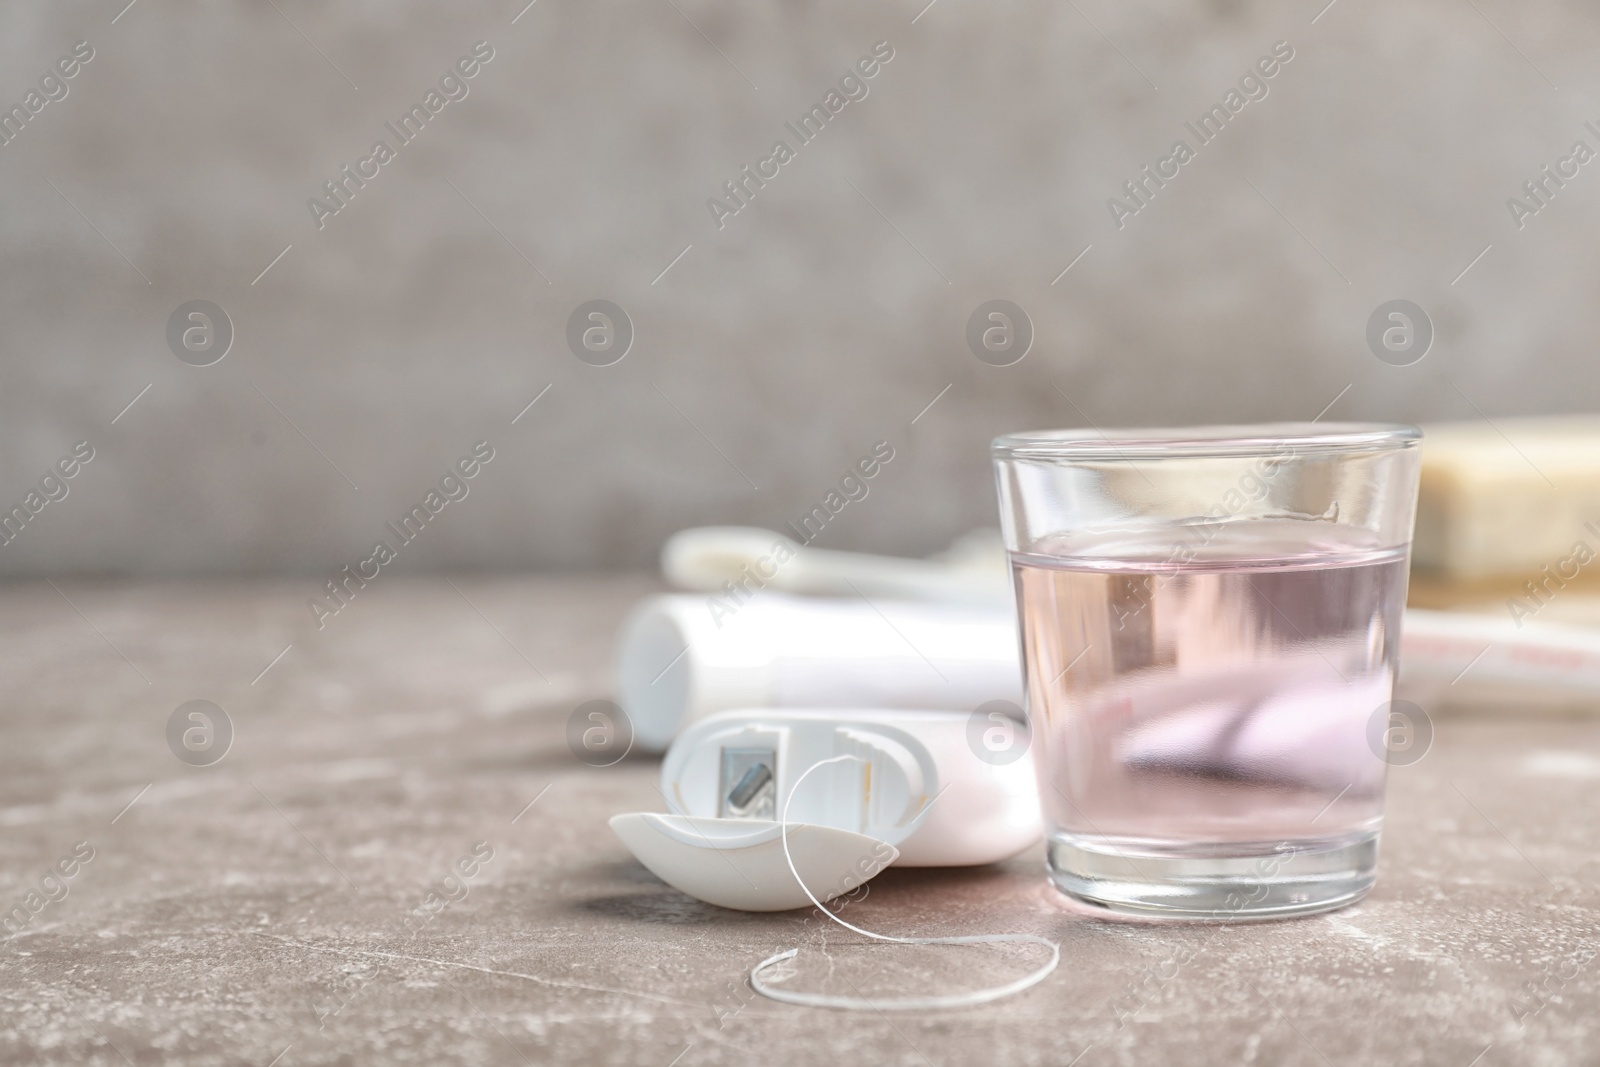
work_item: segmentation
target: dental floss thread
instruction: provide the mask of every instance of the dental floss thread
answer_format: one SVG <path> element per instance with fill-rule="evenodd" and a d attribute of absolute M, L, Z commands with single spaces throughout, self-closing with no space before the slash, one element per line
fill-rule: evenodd
<path fill-rule="evenodd" d="M 926 1010 L 973 1006 L 991 1002 L 1032 987 L 1051 974 L 1059 963 L 1059 944 L 1035 935 L 1021 934 L 989 934 L 927 938 L 905 938 L 875 933 L 849 923 L 824 907 L 799 876 L 790 853 L 787 837 L 789 803 L 807 776 L 822 765 L 849 760 L 860 762 L 860 756 L 845 754 L 816 762 L 799 776 L 785 801 L 780 818 L 780 832 L 786 860 L 792 873 L 809 899 L 834 922 L 854 932 L 876 940 L 916 945 L 1024 942 L 1038 944 L 1050 949 L 1052 955 L 1046 964 L 1021 978 L 1002 985 L 954 995 L 877 1000 L 791 991 L 768 986 L 760 976 L 767 967 L 797 956 L 798 947 L 772 956 L 755 965 L 749 973 L 752 989 L 771 1000 L 804 1006 L 834 1008 L 846 1010 L 901 1011 Z"/>

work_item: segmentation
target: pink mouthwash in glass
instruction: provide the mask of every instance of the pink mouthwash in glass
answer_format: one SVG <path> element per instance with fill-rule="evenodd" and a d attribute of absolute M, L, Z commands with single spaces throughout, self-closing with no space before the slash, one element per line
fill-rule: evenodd
<path fill-rule="evenodd" d="M 1031 726 L 1052 881 L 1077 902 L 1120 914 L 1235 920 L 1306 914 L 1359 900 L 1374 884 L 1388 764 L 1382 742 L 1393 692 L 1407 579 L 1410 509 L 1405 502 L 1403 531 L 1342 522 L 1338 506 L 1312 513 L 1305 487 L 1339 490 L 1337 451 L 1318 471 L 1273 469 L 1271 475 L 1298 482 L 1302 508 L 1271 507 L 1272 485 L 1262 492 L 1257 515 L 1176 502 L 1179 521 L 1152 522 L 1147 516 L 1026 537 L 1026 511 L 1009 531 Z M 1040 496 L 1103 516 L 1084 488 L 1104 490 L 1116 458 L 1096 456 L 1092 475 Z M 1147 488 L 1125 469 L 1116 485 L 1140 502 L 1170 489 L 1158 476 Z M 1002 502 L 1041 488 L 1027 470 L 1008 487 L 1002 464 Z M 1414 466 L 1395 475 L 1401 496 L 1414 489 Z M 1141 462 L 1158 471 L 1165 457 L 1144 455 Z"/>

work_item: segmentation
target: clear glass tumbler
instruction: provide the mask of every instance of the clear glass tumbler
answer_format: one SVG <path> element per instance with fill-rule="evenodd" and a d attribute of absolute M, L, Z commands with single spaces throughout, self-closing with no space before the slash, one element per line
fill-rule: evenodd
<path fill-rule="evenodd" d="M 1110 432 L 1064 430 L 1006 435 L 993 442 L 1003 529 L 1013 568 L 1032 734 L 1053 882 L 1075 901 L 1118 913 L 1198 919 L 1252 919 L 1313 913 L 1353 903 L 1374 885 L 1387 765 L 1383 744 L 1396 669 L 1416 498 L 1420 433 L 1415 427 L 1361 424 L 1283 424 Z"/>

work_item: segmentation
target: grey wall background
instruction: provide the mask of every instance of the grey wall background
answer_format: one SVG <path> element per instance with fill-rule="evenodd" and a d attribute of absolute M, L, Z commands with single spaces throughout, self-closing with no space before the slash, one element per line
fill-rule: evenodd
<path fill-rule="evenodd" d="M 1134 3 L 798 2 L 503 0 L 454 4 L 72 0 L 8 6 L 0 17 L 0 100 L 13 104 L 80 38 L 96 56 L 0 155 L 0 500 L 9 508 L 76 440 L 91 440 L 97 457 L 0 555 L 0 573 L 320 573 L 356 559 L 479 438 L 497 457 L 402 557 L 401 569 L 646 566 L 673 529 L 718 521 L 776 526 L 810 508 L 848 464 L 886 437 L 898 455 L 823 543 L 925 554 L 992 515 L 985 442 L 997 432 L 1029 427 L 1283 419 L 1334 418 L 1429 420 L 1594 409 L 1600 162 L 1589 165 L 1519 232 L 1504 201 L 1600 123 L 1600 12 L 1585 4 L 1478 0 Z M 896 52 L 869 88 L 719 232 L 704 203 L 881 39 Z M 305 204 L 480 39 L 496 54 L 455 102 L 320 231 Z M 1153 162 L 1278 39 L 1296 58 L 1120 232 L 1105 204 L 1143 164 Z M 1428 358 L 1408 368 L 1379 363 L 1363 341 L 1368 315 L 1393 297 L 1419 302 L 1438 330 Z M 985 366 L 964 344 L 967 316 L 992 297 L 1019 303 L 1037 331 L 1032 351 L 1014 367 Z M 237 337 L 226 359 L 201 369 L 175 359 L 164 337 L 174 307 L 203 297 L 229 312 Z M 565 347 L 567 316 L 593 297 L 625 307 L 637 338 L 620 364 L 588 367 Z"/>

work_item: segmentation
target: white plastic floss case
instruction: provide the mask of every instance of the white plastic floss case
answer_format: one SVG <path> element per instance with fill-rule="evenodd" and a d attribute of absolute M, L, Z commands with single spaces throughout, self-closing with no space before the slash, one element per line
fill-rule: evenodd
<path fill-rule="evenodd" d="M 674 814 L 637 813 L 614 816 L 609 824 L 642 864 L 673 887 L 709 903 L 742 910 L 775 911 L 807 906 L 806 887 L 821 902 L 850 891 L 892 863 L 904 866 L 964 866 L 991 863 L 1014 856 L 1040 839 L 1041 827 L 1033 764 L 1029 755 L 1000 764 L 978 756 L 970 740 L 970 713 L 889 709 L 768 709 L 721 712 L 696 722 L 674 741 L 663 762 L 661 790 Z M 785 803 L 791 871 L 782 840 Z"/>

